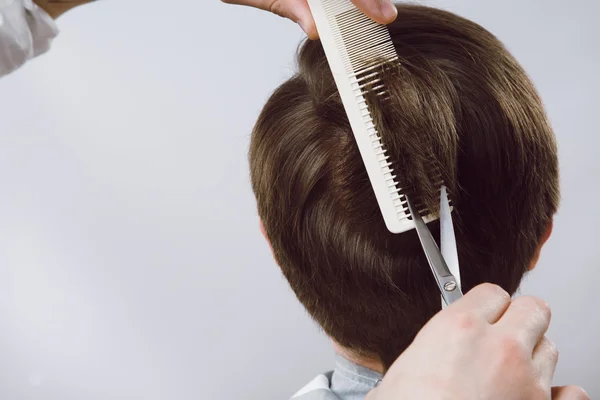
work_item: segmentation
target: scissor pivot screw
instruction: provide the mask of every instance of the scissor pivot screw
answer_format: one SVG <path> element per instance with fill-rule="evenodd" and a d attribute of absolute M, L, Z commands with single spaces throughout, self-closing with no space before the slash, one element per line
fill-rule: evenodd
<path fill-rule="evenodd" d="M 451 282 L 447 282 L 444 286 L 444 289 L 449 292 L 454 292 L 452 291 L 456 290 L 457 286 L 456 282 L 452 281 Z"/>

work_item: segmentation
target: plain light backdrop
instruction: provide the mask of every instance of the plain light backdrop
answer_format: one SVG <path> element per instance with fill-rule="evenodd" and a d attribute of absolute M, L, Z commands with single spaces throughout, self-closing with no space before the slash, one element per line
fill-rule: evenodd
<path fill-rule="evenodd" d="M 121 0 L 103 1 L 77 9 L 58 20 L 62 31 L 51 52 L 0 81 L 0 394 L 2 400 L 285 399 L 320 372 L 330 369 L 333 357 L 329 343 L 303 311 L 277 269 L 260 234 L 248 177 L 247 152 L 251 127 L 270 92 L 293 72 L 295 50 L 303 35 L 294 24 L 263 12 L 209 0 L 193 1 Z M 553 324 L 549 333 L 562 352 L 555 382 L 582 384 L 593 397 L 600 397 L 600 313 L 597 304 L 600 269 L 598 185 L 600 171 L 598 113 L 600 49 L 599 4 L 591 0 L 505 0 L 499 1 L 451 0 L 421 2 L 440 6 L 477 21 L 497 35 L 523 64 L 539 88 L 558 136 L 562 174 L 563 201 L 552 238 L 546 246 L 537 270 L 527 278 L 521 293 L 542 296 L 553 308 Z"/>

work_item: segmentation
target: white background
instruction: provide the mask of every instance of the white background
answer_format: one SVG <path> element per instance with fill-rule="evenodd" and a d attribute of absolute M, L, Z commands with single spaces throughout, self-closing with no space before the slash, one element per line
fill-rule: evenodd
<path fill-rule="evenodd" d="M 328 342 L 306 315 L 277 269 L 259 233 L 254 200 L 249 184 L 246 155 L 251 127 L 270 92 L 293 72 L 293 56 L 302 34 L 294 24 L 262 12 L 207 0 L 195 1 L 121 0 L 99 2 L 74 11 L 59 19 L 62 32 L 52 51 L 0 82 L 0 398 L 57 400 L 132 399 L 286 399 L 318 372 L 331 368 L 332 352 Z M 598 129 L 599 5 L 591 0 L 505 0 L 501 1 L 449 0 L 432 2 L 477 21 L 499 36 L 527 69 L 540 89 L 558 136 L 562 171 L 563 200 L 553 236 L 544 251 L 538 270 L 527 279 L 522 292 L 544 297 L 553 306 L 554 318 L 550 336 L 562 350 L 556 384 L 577 383 L 599 398 L 600 320 L 597 302 L 600 281 L 598 231 L 600 224 L 598 179 L 600 168 Z"/>

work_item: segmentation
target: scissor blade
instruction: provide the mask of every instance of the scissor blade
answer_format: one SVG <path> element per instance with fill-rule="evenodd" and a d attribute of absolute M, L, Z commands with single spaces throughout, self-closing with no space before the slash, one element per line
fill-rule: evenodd
<path fill-rule="evenodd" d="M 419 238 L 432 272 L 435 278 L 443 298 L 446 304 L 450 304 L 463 296 L 454 276 L 451 273 L 431 233 L 419 213 L 410 199 L 406 196 L 407 203 Z"/>
<path fill-rule="evenodd" d="M 457 246 L 448 196 L 446 187 L 442 185 L 440 203 L 440 241 L 441 253 L 451 273 L 456 279 L 460 288 L 461 282 L 459 261 L 458 257 Z"/>

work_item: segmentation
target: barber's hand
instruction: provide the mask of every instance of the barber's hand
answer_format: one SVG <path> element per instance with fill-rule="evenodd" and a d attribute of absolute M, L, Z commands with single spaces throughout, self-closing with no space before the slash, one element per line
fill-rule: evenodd
<path fill-rule="evenodd" d="M 55 19 L 67 11 L 77 6 L 91 2 L 95 0 L 33 0 L 38 6 L 48 13 L 51 17 Z"/>
<path fill-rule="evenodd" d="M 298 23 L 306 33 L 310 39 L 317 39 L 318 35 L 317 30 L 306 0 L 222 0 L 224 3 L 245 5 L 267 10 Z M 397 10 L 391 0 L 352 0 L 353 3 L 367 15 L 377 22 L 383 24 L 388 24 L 394 21 L 397 16 Z"/>
<path fill-rule="evenodd" d="M 582 389 L 575 387 L 551 388 L 558 356 L 555 346 L 544 336 L 549 326 L 551 314 L 548 305 L 539 299 L 528 297 L 518 298 L 511 303 L 509 295 L 497 286 L 485 284 L 475 288 L 458 301 L 434 317 L 420 332 L 413 343 L 390 368 L 380 385 L 367 396 L 367 400 L 392 400 L 405 399 L 492 400 L 520 399 L 537 400 L 584 400 L 589 398 Z"/>

